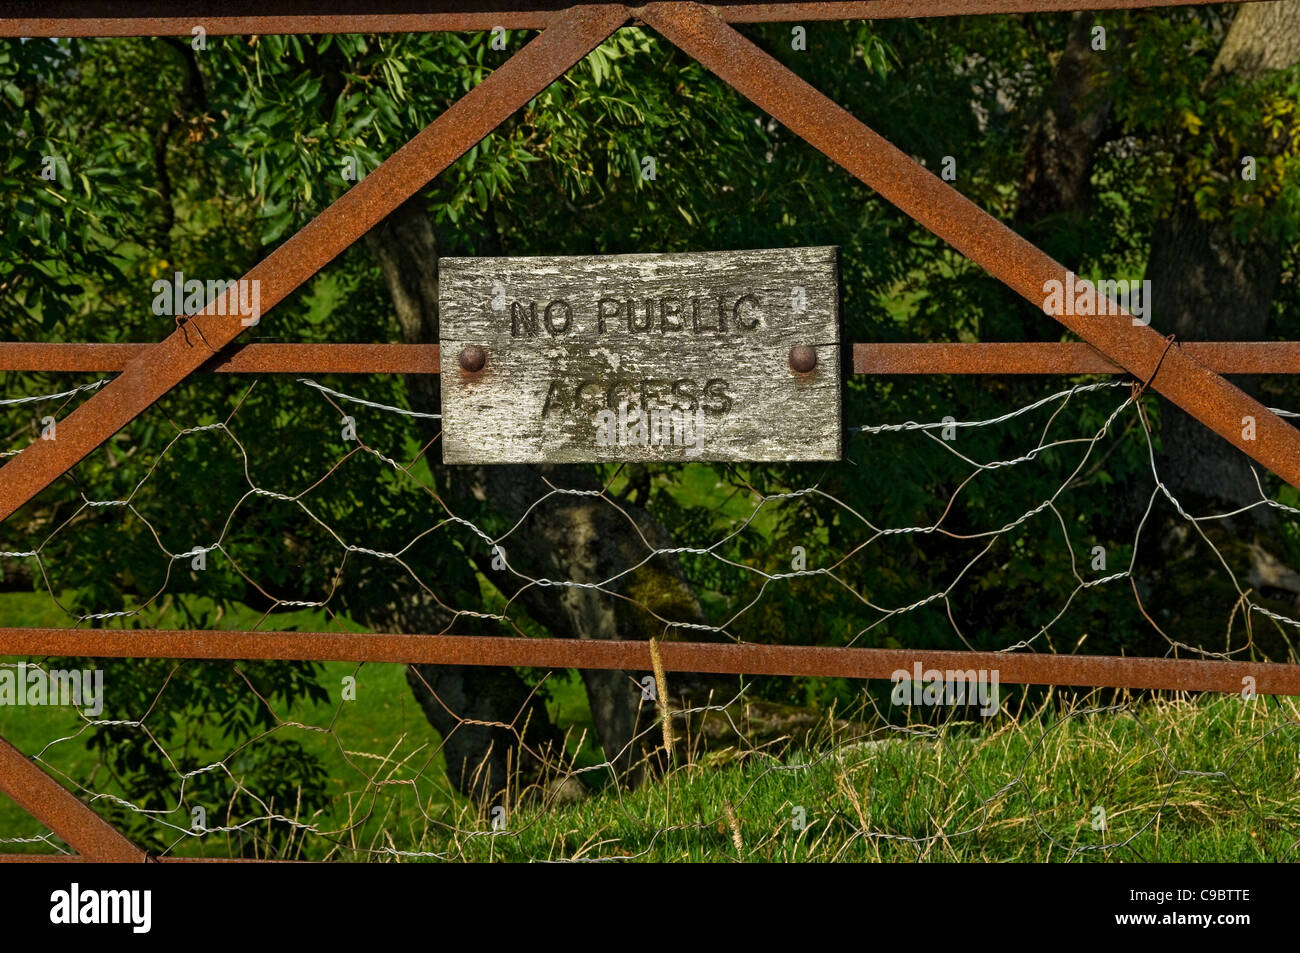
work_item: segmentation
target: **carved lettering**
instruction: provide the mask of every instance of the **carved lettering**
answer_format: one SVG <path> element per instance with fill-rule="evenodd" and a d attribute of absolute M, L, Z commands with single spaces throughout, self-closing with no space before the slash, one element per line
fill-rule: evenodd
<path fill-rule="evenodd" d="M 788 248 L 672 254 L 510 258 L 444 258 L 438 262 L 443 419 L 442 454 L 446 463 L 482 463 L 668 461 L 802 461 L 838 459 L 842 445 L 840 351 L 832 346 L 839 338 L 838 254 L 834 248 Z M 791 370 L 791 349 L 812 343 L 821 358 L 807 373 Z M 473 345 L 487 356 L 479 372 L 463 373 L 457 357 Z"/>
<path fill-rule="evenodd" d="M 678 379 L 673 382 L 673 395 L 680 400 L 686 400 L 686 405 L 679 402 L 676 406 L 679 410 L 694 411 L 698 403 L 698 388 L 695 382 L 689 379 Z"/>
<path fill-rule="evenodd" d="M 707 382 L 704 389 L 706 394 L 720 402 L 712 406 L 705 404 L 703 409 L 708 413 L 714 413 L 719 415 L 727 413 L 733 405 L 733 398 L 728 392 L 728 382 L 717 377 Z"/>
<path fill-rule="evenodd" d="M 628 299 L 627 326 L 629 332 L 636 333 L 649 331 L 653 325 L 654 315 L 654 303 L 651 298 L 644 301 L 645 308 L 644 321 L 637 321 L 634 300 Z"/>
<path fill-rule="evenodd" d="M 751 294 L 746 294 L 736 301 L 733 307 L 733 315 L 738 325 L 748 330 L 753 330 L 759 326 L 760 320 L 756 315 L 751 320 L 747 322 L 740 317 L 740 313 L 741 305 L 748 302 L 754 307 L 757 307 L 759 303 L 757 297 Z"/>
<path fill-rule="evenodd" d="M 548 303 L 544 312 L 544 317 L 548 330 L 552 335 L 566 333 L 570 328 L 573 316 L 573 310 L 570 304 L 561 298 Z M 553 317 L 553 312 L 558 314 L 561 307 L 563 311 L 563 322 L 559 323 L 557 318 Z"/>
<path fill-rule="evenodd" d="M 511 337 L 519 337 L 521 325 L 528 336 L 536 336 L 538 332 L 538 319 L 536 303 L 530 302 L 527 312 L 519 301 L 511 302 Z"/>
<path fill-rule="evenodd" d="M 543 405 L 542 416 L 546 417 L 550 410 L 554 400 L 557 396 L 562 401 L 564 400 L 565 390 L 564 386 L 560 381 L 552 380 L 549 386 L 546 398 Z"/>
<path fill-rule="evenodd" d="M 597 305 L 597 327 L 598 333 L 602 334 L 606 333 L 608 319 L 618 317 L 621 312 L 621 304 L 617 299 L 607 298 L 601 298 Z M 607 309 L 612 306 L 612 311 Z"/>
<path fill-rule="evenodd" d="M 603 408 L 616 412 L 622 406 L 649 414 L 654 410 L 692 412 L 701 407 L 707 416 L 721 416 L 730 412 L 735 405 L 735 396 L 728 381 L 721 378 L 712 378 L 703 383 L 687 378 L 675 379 L 616 376 L 608 379 L 586 378 L 575 381 L 551 380 L 542 407 L 543 418 L 558 412 L 570 412 L 579 418 L 588 418 Z"/>
<path fill-rule="evenodd" d="M 604 335 L 616 330 L 622 317 L 627 333 L 640 334 L 655 332 L 669 334 L 687 330 L 696 335 L 725 335 L 729 330 L 752 331 L 761 325 L 762 301 L 757 293 L 747 293 L 734 298 L 719 294 L 637 299 L 629 298 L 600 297 L 591 305 L 576 304 L 568 298 L 554 298 L 542 304 L 537 301 L 511 301 L 510 306 L 511 337 L 537 337 L 544 330 L 552 336 L 584 331 Z M 593 329 L 591 319 L 593 311 L 595 320 Z"/>
<path fill-rule="evenodd" d="M 682 306 L 680 301 L 663 297 L 660 301 L 660 330 L 663 332 L 683 330 L 684 326 L 682 319 Z M 670 315 L 675 319 L 675 324 L 669 321 Z"/>
<path fill-rule="evenodd" d="M 592 412 L 602 406 L 608 406 L 609 400 L 608 388 L 597 380 L 586 379 L 580 381 L 577 385 L 574 398 L 574 406 L 579 413 L 585 413 Z M 583 395 L 586 388 L 598 389 L 602 396 L 594 405 L 590 402 L 583 404 Z"/>

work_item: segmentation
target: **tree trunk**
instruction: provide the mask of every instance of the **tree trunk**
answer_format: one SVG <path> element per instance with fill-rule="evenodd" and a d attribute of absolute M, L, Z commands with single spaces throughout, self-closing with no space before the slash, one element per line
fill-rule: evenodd
<path fill-rule="evenodd" d="M 1242 241 L 1232 235 L 1227 215 L 1210 222 L 1199 215 L 1191 195 L 1182 193 L 1172 213 L 1156 226 L 1147 271 L 1152 288 L 1156 326 L 1182 340 L 1264 340 L 1282 268 L 1283 247 L 1257 234 Z M 1162 431 L 1163 453 L 1159 461 L 1163 479 L 1183 504 L 1196 509 L 1230 509 L 1259 500 L 1250 458 L 1180 410 L 1166 404 Z M 1205 95 L 1229 79 L 1250 80 L 1300 62 L 1300 0 L 1247 4 L 1240 6 L 1213 65 Z M 1269 520 L 1272 511 L 1260 508 L 1251 511 L 1252 519 Z M 1238 385 L 1253 391 L 1251 379 L 1236 379 Z M 1228 159 L 1235 166 L 1239 156 Z"/>
<path fill-rule="evenodd" d="M 517 526 L 503 543 L 510 569 L 495 571 L 486 543 L 474 559 L 485 576 L 556 636 L 592 639 L 638 639 L 674 637 L 674 629 L 664 621 L 701 623 L 703 613 L 675 558 L 661 555 L 645 563 L 648 550 L 642 537 L 655 549 L 672 545 L 663 527 L 640 506 L 591 496 L 551 495 L 552 486 L 586 491 L 602 489 L 593 473 L 575 466 L 442 467 L 431 461 L 455 514 L 479 525 L 492 513 L 499 525 Z M 449 666 L 415 666 L 408 678 L 430 721 L 447 738 L 457 739 L 452 780 L 462 788 L 480 760 L 488 759 L 495 786 L 509 756 L 527 784 L 544 770 L 534 757 L 510 754 L 508 731 L 463 728 L 448 736 L 460 721 L 445 709 L 464 717 L 509 722 L 521 711 L 528 711 L 530 732 L 524 747 L 539 750 L 555 744 L 557 734 L 540 702 L 527 703 L 531 688 L 511 670 Z M 418 196 L 405 204 L 367 235 L 367 243 L 381 267 L 405 342 L 437 342 L 437 243 L 425 203 Z M 642 706 L 641 672 L 581 671 L 599 741 L 619 776 L 634 782 L 642 776 L 644 750 L 633 739 L 655 718 L 655 708 Z M 387 612 L 368 621 L 376 625 L 420 626 L 424 631 L 445 629 L 447 620 L 418 589 L 394 601 Z M 706 699 L 717 680 L 674 675 L 675 704 Z M 416 374 L 406 380 L 415 405 L 433 409 L 439 405 L 436 377 Z M 590 583 L 619 578 L 601 589 L 528 584 L 522 577 Z M 437 425 L 426 421 L 425 440 L 435 439 Z"/>
<path fill-rule="evenodd" d="M 1090 46 L 1092 14 L 1078 13 L 1071 17 L 1068 37 L 1039 120 L 1028 136 L 1015 227 L 1072 268 L 1085 258 L 1092 190 L 1091 179 L 1099 149 L 1118 132 L 1111 118 L 1112 103 L 1104 91 L 1107 71 L 1123 66 L 1126 47 L 1122 37 L 1110 36 L 1107 52 L 1094 52 Z M 1206 221 L 1198 214 L 1191 195 L 1183 193 L 1168 216 L 1155 225 L 1146 276 L 1152 282 L 1155 327 L 1182 340 L 1263 340 L 1267 335 L 1268 319 L 1280 278 L 1283 248 L 1258 236 L 1236 241 L 1225 221 Z M 1139 565 L 1144 605 L 1168 635 L 1190 643 L 1222 646 L 1225 599 L 1230 607 L 1238 596 L 1195 530 L 1167 506 L 1144 529 Z M 1160 476 L 1192 513 L 1222 512 L 1259 499 L 1250 459 L 1168 402 L 1162 404 Z M 1239 6 L 1213 66 L 1205 94 L 1209 97 L 1226 80 L 1251 80 L 1300 61 L 1300 0 Z M 1252 534 L 1272 523 L 1272 511 L 1258 507 L 1235 521 L 1201 525 L 1234 565 L 1250 565 L 1249 587 L 1293 602 L 1299 576 L 1242 531 Z M 1113 533 L 1140 520 L 1153 484 L 1138 485 L 1115 509 Z M 1041 316 L 1026 307 L 1019 313 L 1029 340 L 1043 326 Z M 1158 653 L 1168 644 L 1153 630 L 1148 641 L 1133 644 L 1134 651 Z M 1175 170 L 1184 165 L 1188 157 L 1175 156 Z M 1259 645 L 1266 653 L 1286 647 Z M 1234 381 L 1251 390 L 1251 380 Z"/>
<path fill-rule="evenodd" d="M 1042 103 L 1040 116 L 1027 134 L 1016 211 L 1011 224 L 1014 229 L 1075 270 L 1086 253 L 1092 198 L 1092 176 L 1100 147 L 1117 133 L 1112 122 L 1112 98 L 1105 91 L 1106 76 L 1123 62 L 1123 35 L 1111 35 L 1106 53 L 1091 49 L 1093 14 L 1080 12 L 1071 14 L 1065 48 L 1058 59 L 1051 84 Z M 1052 321 L 1045 321 L 1041 309 L 1013 294 L 1008 294 L 1008 306 L 1020 319 L 1014 335 L 1017 340 L 1058 340 L 1062 329 Z"/>
<path fill-rule="evenodd" d="M 1198 212 L 1190 189 L 1182 189 L 1170 214 L 1155 226 L 1146 277 L 1151 281 L 1154 326 L 1183 340 L 1265 340 L 1286 249 L 1260 232 L 1241 239 L 1233 235 L 1227 214 L 1208 220 Z M 1152 595 L 1147 608 L 1174 640 L 1223 649 L 1223 617 L 1239 596 L 1195 528 L 1165 505 L 1142 537 L 1146 555 L 1143 588 Z M 1259 501 L 1258 466 L 1241 451 L 1168 402 L 1161 404 L 1159 476 L 1190 514 L 1205 515 L 1230 511 Z M 1300 62 L 1300 0 L 1241 5 L 1217 56 L 1204 92 L 1208 99 L 1230 80 L 1250 81 Z M 1277 599 L 1283 612 L 1296 610 L 1299 576 L 1261 544 L 1275 523 L 1272 509 L 1257 506 L 1238 516 L 1199 525 L 1233 567 L 1250 566 L 1244 587 L 1254 588 L 1253 598 Z M 1264 656 L 1283 657 L 1288 649 L 1271 628 L 1257 627 L 1252 639 Z M 1225 156 L 1229 176 L 1237 173 L 1240 156 Z M 1251 393 L 1255 388 L 1252 378 L 1235 378 L 1234 383 Z M 1175 175 L 1187 159 L 1175 157 Z M 1261 145 L 1260 164 L 1268 147 Z"/>
<path fill-rule="evenodd" d="M 484 804 L 495 804 L 546 778 L 558 765 L 562 742 L 540 698 L 511 668 L 447 665 L 415 665 L 407 667 L 407 680 L 426 717 L 442 737 L 448 776 L 457 789 Z M 436 342 L 436 246 L 432 226 L 419 197 L 405 204 L 365 236 L 367 244 L 380 264 L 397 315 L 403 339 L 409 343 Z M 447 611 L 410 579 L 385 579 L 375 584 L 392 593 L 391 599 L 377 608 L 366 608 L 360 622 L 382 630 L 404 632 L 444 632 L 453 621 Z M 405 383 L 415 405 L 436 410 L 439 403 L 435 376 L 408 375 Z M 419 419 L 424 442 L 435 439 L 439 430 L 435 422 Z M 460 625 L 460 631 L 472 631 L 474 623 Z M 361 579 L 357 584 L 375 591 Z"/>
<path fill-rule="evenodd" d="M 1120 56 L 1121 37 L 1111 37 L 1108 53 L 1091 49 L 1092 13 L 1072 13 L 1066 45 L 1060 57 L 1040 117 L 1028 134 L 1014 224 L 1035 242 L 1059 232 L 1062 218 L 1081 222 L 1091 210 L 1092 176 L 1098 148 L 1108 136 L 1113 99 L 1100 91 L 1108 71 Z"/>

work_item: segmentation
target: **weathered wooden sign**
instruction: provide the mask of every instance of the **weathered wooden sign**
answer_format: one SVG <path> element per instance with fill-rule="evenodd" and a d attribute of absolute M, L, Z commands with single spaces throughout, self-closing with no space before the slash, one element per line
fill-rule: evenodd
<path fill-rule="evenodd" d="M 439 261 L 443 461 L 454 464 L 604 461 L 803 461 L 841 458 L 838 248 L 823 247 L 683 254 L 647 254 L 597 257 L 453 258 Z"/>

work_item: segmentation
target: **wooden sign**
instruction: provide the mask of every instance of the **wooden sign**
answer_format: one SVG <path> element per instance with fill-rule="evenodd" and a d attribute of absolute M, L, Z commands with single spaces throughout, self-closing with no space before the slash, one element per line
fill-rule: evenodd
<path fill-rule="evenodd" d="M 652 254 L 597 257 L 453 258 L 439 261 L 443 460 L 452 464 L 606 461 L 805 461 L 841 458 L 838 248 L 824 247 L 682 254 Z"/>

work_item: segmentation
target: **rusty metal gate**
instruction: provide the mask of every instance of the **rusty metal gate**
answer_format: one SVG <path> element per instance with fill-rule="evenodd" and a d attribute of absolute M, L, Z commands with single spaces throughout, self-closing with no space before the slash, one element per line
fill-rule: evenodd
<path fill-rule="evenodd" d="M 646 24 L 904 212 L 1038 307 L 1045 281 L 1066 279 L 1067 269 L 955 190 L 737 32 L 731 24 L 1189 6 L 1191 0 L 851 0 L 840 2 L 726 0 L 710 5 L 672 0 L 639 6 L 566 0 L 453 0 L 437 4 L 375 0 L 363 14 L 351 3 L 286 0 L 213 3 L 208 0 L 17 0 L 0 19 L 0 37 L 183 36 L 199 21 L 210 35 L 489 30 L 496 26 L 542 32 L 242 278 L 260 282 L 265 314 L 625 24 Z M 1300 432 L 1221 375 L 1300 372 L 1300 342 L 1179 342 L 1143 325 L 1123 310 L 1108 316 L 1055 315 L 1083 343 L 853 344 L 854 374 L 1124 374 L 1175 404 L 1288 483 L 1300 489 Z M 0 469 L 0 521 L 7 518 L 202 365 L 220 373 L 438 373 L 438 346 L 389 344 L 255 344 L 229 348 L 244 329 L 235 307 L 220 301 L 191 319 L 211 348 L 192 347 L 182 327 L 156 344 L 0 344 L 0 370 L 113 371 L 117 376 L 59 424 L 58 441 L 35 441 Z M 648 643 L 415 634 L 299 632 L 2 628 L 0 654 L 189 659 L 271 659 L 649 670 L 652 650 Z M 1263 694 L 1300 695 L 1300 665 L 1209 660 L 669 642 L 658 645 L 668 671 L 879 678 L 918 662 L 925 667 L 997 668 L 1007 683 L 1235 692 L 1249 675 Z M 64 859 L 143 861 L 151 858 L 10 744 L 0 739 L 0 789 L 79 852 L 77 857 L 8 856 L 13 860 Z M 1256 421 L 1256 440 L 1242 438 L 1245 416 Z"/>

